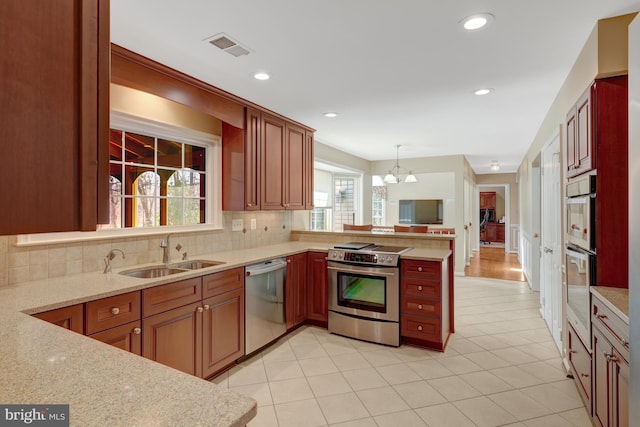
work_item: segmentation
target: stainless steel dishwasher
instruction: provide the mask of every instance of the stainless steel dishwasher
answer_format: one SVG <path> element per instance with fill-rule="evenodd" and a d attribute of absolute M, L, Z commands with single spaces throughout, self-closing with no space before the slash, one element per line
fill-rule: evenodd
<path fill-rule="evenodd" d="M 282 335 L 286 332 L 284 305 L 284 285 L 287 262 L 282 257 L 272 260 L 250 265 L 245 267 L 246 278 L 245 283 L 245 351 L 247 355 L 260 348 Z"/>

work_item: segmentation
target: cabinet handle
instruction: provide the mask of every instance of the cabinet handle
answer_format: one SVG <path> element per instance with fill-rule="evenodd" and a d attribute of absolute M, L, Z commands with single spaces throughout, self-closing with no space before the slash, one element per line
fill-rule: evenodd
<path fill-rule="evenodd" d="M 417 289 L 419 290 L 417 291 L 422 291 L 423 289 L 423 288 L 420 284 Z"/>
<path fill-rule="evenodd" d="M 120 313 L 120 309 L 117 307 L 115 307 L 111 309 L 111 313 L 114 315 L 118 315 Z"/>
<path fill-rule="evenodd" d="M 254 205 L 252 203 L 248 203 L 247 205 L 248 207 L 252 207 Z"/>
<path fill-rule="evenodd" d="M 418 331 L 422 331 L 423 329 L 422 325 L 418 325 L 417 329 Z"/>
<path fill-rule="evenodd" d="M 198 307 L 197 310 L 198 313 L 202 313 L 204 311 L 203 307 Z"/>
<path fill-rule="evenodd" d="M 210 309 L 210 305 L 209 304 L 205 304 L 204 306 L 204 310 L 208 310 Z"/>
<path fill-rule="evenodd" d="M 423 307 L 420 303 L 418 306 L 419 311 L 420 310 L 424 309 L 423 308 Z"/>
<path fill-rule="evenodd" d="M 287 263 L 291 263 L 291 259 L 287 259 Z"/>
<path fill-rule="evenodd" d="M 581 373 L 580 376 L 584 378 L 588 378 L 589 376 L 589 374 L 585 373 Z"/>
<path fill-rule="evenodd" d="M 572 354 L 576 354 L 579 353 L 575 350 L 570 350 L 569 353 Z"/>
<path fill-rule="evenodd" d="M 137 327 L 133 329 L 133 334 L 137 335 L 141 334 L 142 331 L 141 328 Z"/>
<path fill-rule="evenodd" d="M 629 346 L 629 341 L 628 341 L 624 339 L 622 339 L 621 342 L 623 346 L 628 348 Z"/>
<path fill-rule="evenodd" d="M 423 268 L 422 267 L 418 267 L 418 271 L 421 272 L 423 271 Z"/>
<path fill-rule="evenodd" d="M 610 362 L 618 362 L 619 360 L 613 353 L 609 354 L 605 352 L 604 351 L 604 356 L 605 356 L 607 361 Z"/>
<path fill-rule="evenodd" d="M 603 314 L 596 314 L 596 318 L 601 319 L 607 319 L 607 316 Z"/>

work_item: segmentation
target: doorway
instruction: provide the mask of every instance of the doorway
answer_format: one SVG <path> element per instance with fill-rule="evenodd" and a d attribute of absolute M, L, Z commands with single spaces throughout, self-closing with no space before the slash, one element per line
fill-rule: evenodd
<path fill-rule="evenodd" d="M 476 250 L 480 249 L 482 241 L 487 242 L 486 246 L 502 248 L 504 252 L 510 252 L 511 245 L 510 198 L 510 184 L 479 184 L 475 186 L 477 187 L 475 205 L 479 208 L 475 209 L 473 222 L 480 225 L 473 228 L 474 234 L 474 247 Z M 481 193 L 490 194 L 495 192 L 495 202 L 491 202 L 487 205 L 482 203 Z M 500 242 L 492 241 L 495 239 L 483 240 L 481 237 L 487 238 L 487 232 L 493 236 L 498 233 L 502 233 L 504 237 Z M 493 228 L 501 231 L 488 230 L 488 223 Z M 483 221 L 486 215 L 486 221 Z"/>

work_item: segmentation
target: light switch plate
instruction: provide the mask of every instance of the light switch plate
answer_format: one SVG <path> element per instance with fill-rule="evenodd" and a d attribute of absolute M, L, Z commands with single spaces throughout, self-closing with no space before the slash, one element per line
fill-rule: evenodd
<path fill-rule="evenodd" d="M 243 229 L 243 220 L 241 219 L 233 219 L 232 222 L 232 231 L 242 231 Z"/>
<path fill-rule="evenodd" d="M 250 224 L 250 226 L 251 230 L 255 230 L 257 227 L 257 223 L 255 218 L 252 218 Z"/>

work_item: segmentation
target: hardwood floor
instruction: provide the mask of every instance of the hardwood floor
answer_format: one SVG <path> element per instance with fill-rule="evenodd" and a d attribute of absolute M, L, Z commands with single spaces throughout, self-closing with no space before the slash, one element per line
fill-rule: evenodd
<path fill-rule="evenodd" d="M 465 267 L 465 275 L 473 277 L 482 277 L 525 282 L 525 278 L 522 269 L 522 267 L 518 261 L 517 254 L 506 253 L 504 248 L 499 248 L 482 246 L 478 252 L 474 252 L 474 257 L 471 259 L 470 266 Z"/>

